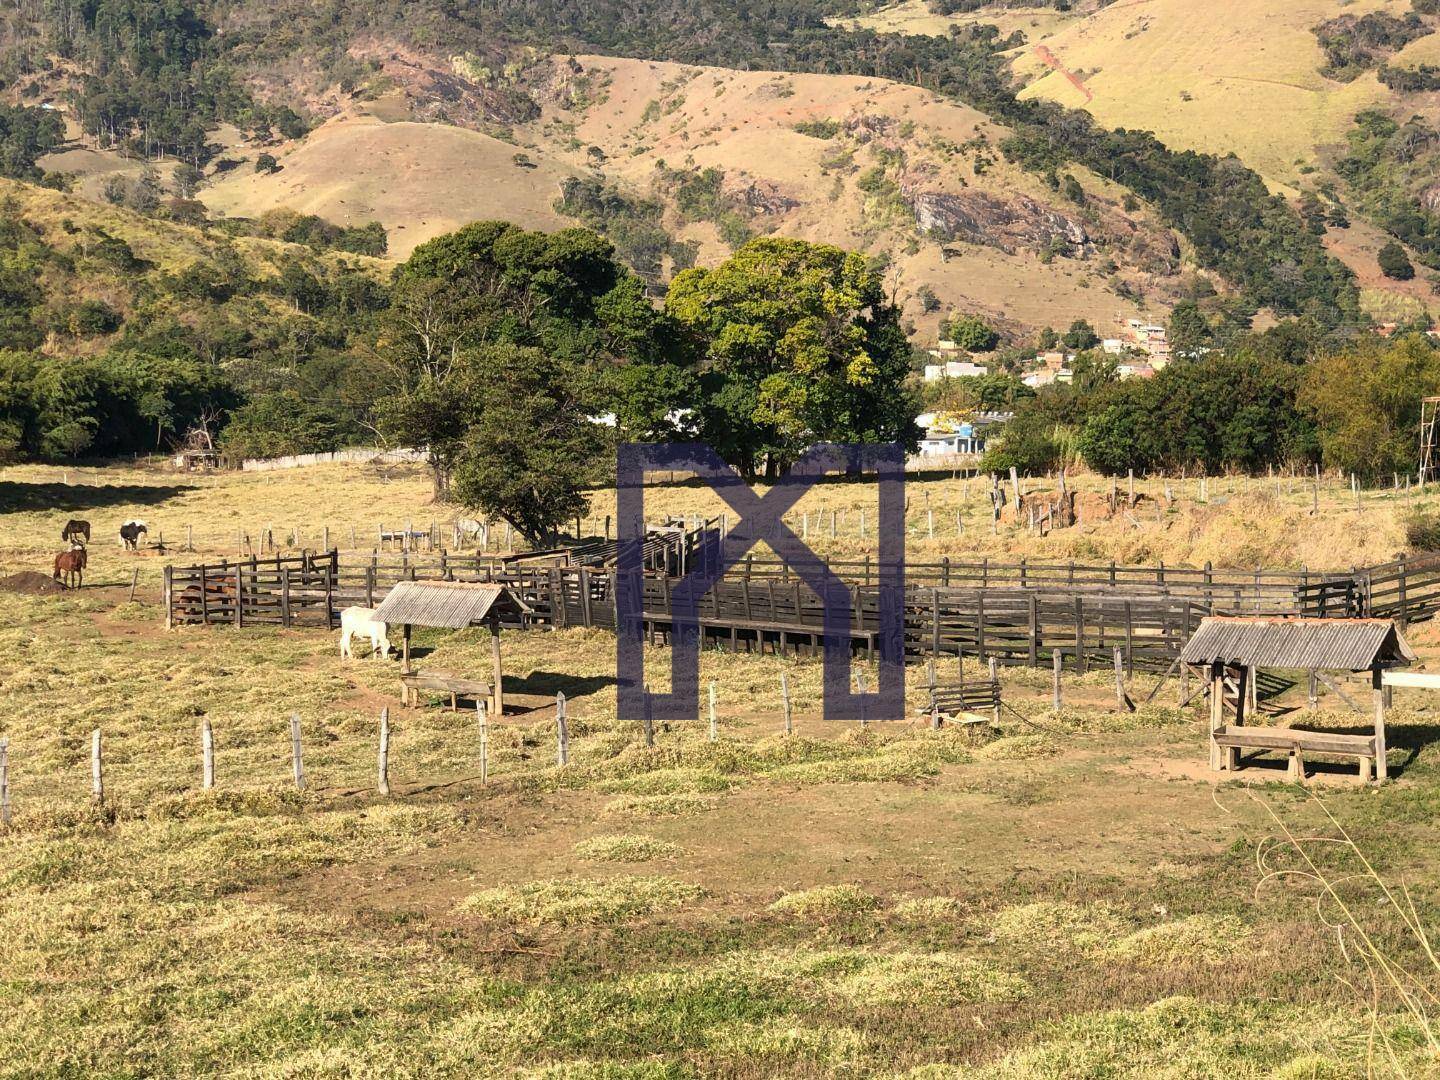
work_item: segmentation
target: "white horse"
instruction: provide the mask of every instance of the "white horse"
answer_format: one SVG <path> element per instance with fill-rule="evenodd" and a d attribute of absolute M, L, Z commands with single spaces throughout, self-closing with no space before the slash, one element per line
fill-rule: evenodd
<path fill-rule="evenodd" d="M 341 620 L 340 655 L 342 659 L 353 659 L 352 639 L 356 637 L 369 638 L 372 650 L 372 658 L 387 659 L 391 648 L 387 625 L 374 619 L 375 609 L 357 606 L 342 609 Z"/>

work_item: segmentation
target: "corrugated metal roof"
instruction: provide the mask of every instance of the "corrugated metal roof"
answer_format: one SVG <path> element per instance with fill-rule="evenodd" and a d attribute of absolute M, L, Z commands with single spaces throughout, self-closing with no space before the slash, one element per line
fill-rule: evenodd
<path fill-rule="evenodd" d="M 1356 671 L 1368 670 L 1376 660 L 1387 666 L 1414 662 L 1415 655 L 1391 619 L 1370 619 L 1251 617 L 1211 617 L 1204 618 L 1181 652 L 1185 663 L 1210 663 L 1220 661 L 1245 666 Z"/>
<path fill-rule="evenodd" d="M 505 585 L 487 583 L 416 581 L 396 583 L 376 610 L 375 620 L 394 625 L 413 625 L 457 629 L 463 628 L 483 620 L 497 602 L 514 610 L 530 610 Z"/>

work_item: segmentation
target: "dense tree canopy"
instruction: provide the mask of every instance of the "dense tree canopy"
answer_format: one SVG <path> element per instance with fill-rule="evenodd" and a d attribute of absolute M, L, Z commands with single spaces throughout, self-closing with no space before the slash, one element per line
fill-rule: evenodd
<path fill-rule="evenodd" d="M 377 413 L 381 429 L 398 442 L 429 448 L 437 498 L 446 493 L 450 471 L 463 450 L 473 421 L 468 356 L 473 351 L 500 344 L 533 347 L 568 365 L 570 376 L 588 382 L 591 404 L 598 404 L 605 367 L 625 361 L 651 359 L 657 351 L 658 320 L 638 278 L 616 260 L 613 245 L 587 229 L 567 229 L 554 233 L 530 232 L 503 221 L 478 222 L 419 246 L 396 273 L 389 308 L 382 317 L 377 350 L 389 368 L 389 392 L 380 400 Z"/>
<path fill-rule="evenodd" d="M 719 267 L 686 271 L 676 277 L 666 300 L 666 312 L 690 337 L 700 359 L 699 436 L 749 478 L 763 471 L 773 476 L 787 468 L 810 444 L 822 441 L 875 442 L 898 440 L 913 447 L 918 435 L 914 425 L 917 401 L 904 389 L 910 351 L 895 308 L 885 297 L 881 276 L 858 255 L 827 245 L 769 238 L 750 241 Z"/>

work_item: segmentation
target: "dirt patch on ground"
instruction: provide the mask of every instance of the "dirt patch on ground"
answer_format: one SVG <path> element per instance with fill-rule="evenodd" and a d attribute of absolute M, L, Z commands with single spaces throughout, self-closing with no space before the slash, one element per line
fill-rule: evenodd
<path fill-rule="evenodd" d="M 44 595 L 59 594 L 67 591 L 60 582 L 42 573 L 34 571 L 22 571 L 0 579 L 0 591 L 26 595 Z"/>

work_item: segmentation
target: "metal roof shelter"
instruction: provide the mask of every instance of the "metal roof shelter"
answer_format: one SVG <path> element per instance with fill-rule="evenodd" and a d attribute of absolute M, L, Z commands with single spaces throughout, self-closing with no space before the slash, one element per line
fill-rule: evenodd
<path fill-rule="evenodd" d="M 1386 779 L 1385 696 L 1382 675 L 1388 669 L 1409 665 L 1417 658 L 1393 619 L 1363 619 L 1211 616 L 1204 619 L 1181 651 L 1181 663 L 1206 666 L 1210 700 L 1210 767 L 1223 772 L 1238 768 L 1240 749 L 1287 752 L 1291 779 L 1303 781 L 1305 752 L 1358 758 L 1361 782 L 1368 780 L 1372 763 L 1376 780 Z M 1370 672 L 1374 702 L 1374 734 L 1366 735 L 1341 734 L 1286 727 L 1247 727 L 1246 711 L 1257 712 L 1256 673 L 1261 668 L 1303 669 L 1311 673 L 1310 703 L 1314 708 L 1316 678 L 1323 681 L 1353 708 L 1359 708 L 1320 671 Z M 1225 725 L 1226 707 L 1233 711 L 1234 724 Z"/>
<path fill-rule="evenodd" d="M 1220 660 L 1229 666 L 1336 670 L 1354 672 L 1369 670 L 1377 664 L 1385 668 L 1412 664 L 1417 657 L 1391 619 L 1280 618 L 1212 616 L 1204 618 L 1182 650 L 1182 662 L 1206 665 Z"/>
<path fill-rule="evenodd" d="M 492 707 L 496 716 L 503 714 L 502 672 L 499 619 L 501 614 L 527 614 L 533 610 L 508 587 L 500 584 L 438 581 L 403 581 L 396 584 L 377 608 L 374 617 L 379 622 L 402 625 L 402 678 L 413 674 L 410 664 L 411 628 L 416 625 L 441 628 L 459 629 L 478 624 L 488 625 L 491 632 L 493 675 L 493 692 Z"/>
<path fill-rule="evenodd" d="M 486 621 L 492 609 L 501 613 L 530 612 L 531 608 L 522 601 L 507 587 L 501 584 L 435 581 L 403 581 L 395 584 L 376 610 L 376 619 L 388 623 L 455 629 L 460 629 Z"/>

